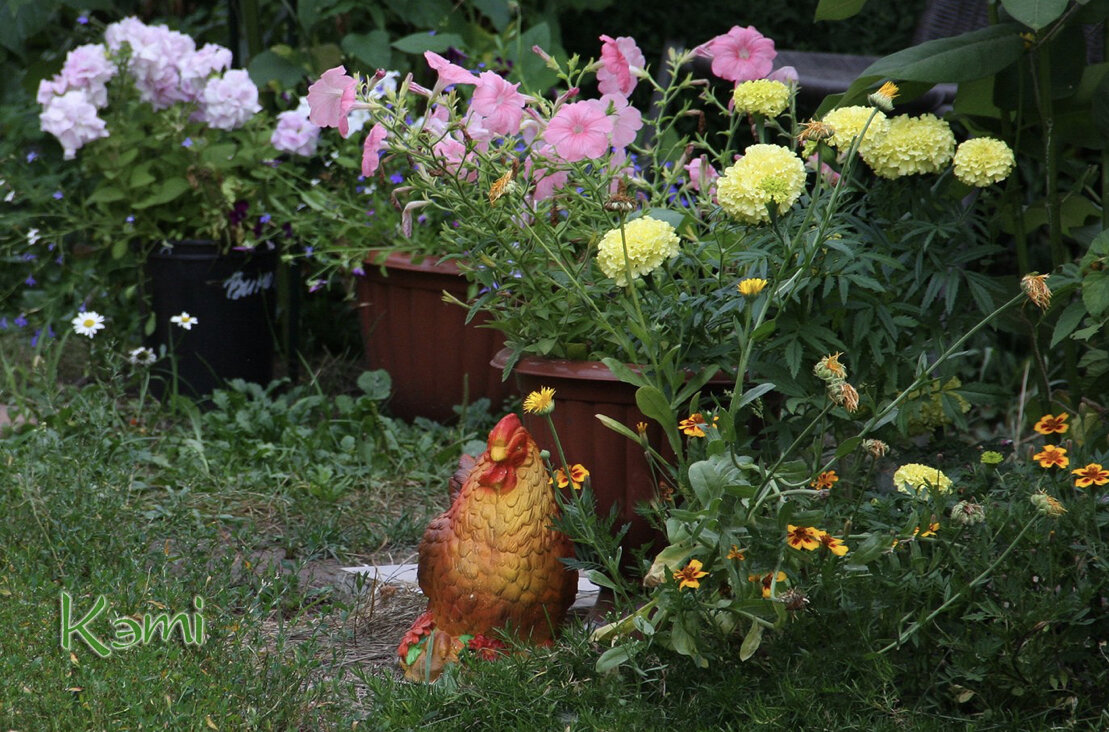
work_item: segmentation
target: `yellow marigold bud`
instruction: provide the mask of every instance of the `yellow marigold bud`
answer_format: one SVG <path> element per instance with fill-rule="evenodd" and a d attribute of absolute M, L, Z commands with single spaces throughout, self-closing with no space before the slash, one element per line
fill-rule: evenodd
<path fill-rule="evenodd" d="M 1024 276 L 1021 281 L 1021 285 L 1022 289 L 1032 302 L 1043 310 L 1045 310 L 1049 307 L 1052 293 L 1045 282 L 1049 275 L 1045 274 L 1032 273 Z"/>
<path fill-rule="evenodd" d="M 868 100 L 874 106 L 886 112 L 891 112 L 893 109 L 893 100 L 899 95 L 899 89 L 897 85 L 890 81 L 886 81 L 879 89 L 868 96 Z"/>

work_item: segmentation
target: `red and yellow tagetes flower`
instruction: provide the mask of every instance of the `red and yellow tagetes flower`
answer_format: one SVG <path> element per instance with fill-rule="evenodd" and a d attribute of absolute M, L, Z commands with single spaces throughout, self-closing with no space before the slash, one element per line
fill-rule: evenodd
<path fill-rule="evenodd" d="M 921 532 L 920 527 L 916 527 L 913 532 L 913 535 L 922 538 L 930 537 L 935 535 L 936 531 L 940 528 L 940 524 L 936 522 L 929 523 L 928 530 Z"/>
<path fill-rule="evenodd" d="M 1104 470 L 1101 464 L 1091 463 L 1080 469 L 1072 470 L 1072 474 L 1078 476 L 1075 480 L 1075 486 L 1081 488 L 1089 487 L 1093 485 L 1104 485 L 1109 483 L 1109 471 Z"/>
<path fill-rule="evenodd" d="M 803 526 L 787 525 L 787 543 L 792 547 L 797 549 L 814 550 L 821 546 L 820 535 L 820 531 L 812 527 Z"/>
<path fill-rule="evenodd" d="M 831 489 L 835 483 L 839 481 L 839 478 L 834 470 L 822 471 L 815 479 L 810 482 L 810 485 L 818 490 L 825 489 Z"/>
<path fill-rule="evenodd" d="M 1043 447 L 1042 451 L 1034 455 L 1033 459 L 1039 462 L 1040 466 L 1044 468 L 1058 467 L 1064 469 L 1068 467 L 1069 463 L 1069 459 L 1066 455 L 1067 449 L 1048 444 Z"/>
<path fill-rule="evenodd" d="M 738 548 L 738 546 L 733 544 L 727 556 L 727 559 L 741 561 L 745 560 L 745 555 L 743 551 Z"/>
<path fill-rule="evenodd" d="M 1057 433 L 1062 434 L 1067 432 L 1069 426 L 1066 421 L 1070 415 L 1062 413 L 1056 417 L 1050 414 L 1043 415 L 1034 425 L 1034 430 L 1043 435 L 1049 435 Z"/>
<path fill-rule="evenodd" d="M 779 571 L 776 576 L 772 573 L 760 574 L 749 574 L 748 581 L 759 583 L 762 585 L 761 589 L 763 598 L 769 598 L 771 595 L 771 587 L 772 583 L 783 583 L 787 578 L 785 572 Z"/>
<path fill-rule="evenodd" d="M 575 464 L 569 467 L 570 474 L 568 480 L 566 474 L 562 468 L 555 469 L 554 478 L 549 479 L 549 483 L 556 481 L 559 488 L 565 488 L 568 486 L 572 486 L 574 490 L 580 490 L 590 473 L 582 464 Z"/>
<path fill-rule="evenodd" d="M 703 563 L 696 559 L 692 559 L 686 567 L 674 573 L 674 579 L 680 582 L 679 589 L 684 589 L 688 587 L 696 589 L 700 586 L 700 578 L 707 576 L 708 572 L 702 570 Z"/>
<path fill-rule="evenodd" d="M 821 545 L 828 549 L 834 556 L 843 556 L 848 552 L 849 548 L 842 540 L 834 537 L 826 532 L 821 531 L 819 537 Z"/>
<path fill-rule="evenodd" d="M 705 437 L 704 427 L 709 426 L 705 418 L 701 413 L 693 413 L 686 419 L 680 420 L 678 427 L 685 435 L 695 437 Z M 714 416 L 712 423 L 714 427 L 718 421 L 718 417 Z"/>

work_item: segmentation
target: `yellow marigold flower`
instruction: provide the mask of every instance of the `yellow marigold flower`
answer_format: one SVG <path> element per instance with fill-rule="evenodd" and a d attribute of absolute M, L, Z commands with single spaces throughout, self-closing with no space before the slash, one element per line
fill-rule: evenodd
<path fill-rule="evenodd" d="M 750 574 L 748 577 L 749 581 L 761 584 L 762 598 L 769 598 L 771 595 L 771 588 L 772 584 L 785 582 L 787 578 L 785 572 L 779 571 L 776 575 L 772 573 L 760 574 Z"/>
<path fill-rule="evenodd" d="M 888 118 L 881 112 L 864 106 L 849 106 L 831 110 L 823 118 L 823 122 L 831 127 L 833 131 L 827 143 L 841 152 L 846 152 L 850 147 L 854 139 L 863 134 L 863 143 L 883 135 L 888 131 L 890 123 Z M 862 133 L 865 126 L 866 132 Z"/>
<path fill-rule="evenodd" d="M 568 479 L 564 470 L 561 468 L 556 469 L 554 477 L 548 483 L 556 481 L 559 488 L 565 488 L 571 485 L 574 490 L 580 490 L 590 473 L 582 464 L 575 464 L 570 467 L 570 474 Z"/>
<path fill-rule="evenodd" d="M 884 135 L 866 139 L 859 149 L 862 158 L 878 176 L 890 179 L 916 174 L 937 173 L 952 160 L 955 149 L 955 139 L 948 123 L 932 114 L 924 114 L 918 117 L 898 116 L 890 120 L 889 127 Z"/>
<path fill-rule="evenodd" d="M 743 157 L 725 171 L 716 182 L 716 198 L 722 209 L 730 216 L 744 223 L 757 224 L 769 221 L 768 205 L 776 204 L 778 214 L 784 214 L 799 198 L 804 188 L 806 175 L 803 161 L 787 148 L 778 145 L 764 144 L 754 144 L 747 148 Z"/>
<path fill-rule="evenodd" d="M 1004 461 L 1004 457 L 1002 454 L 995 451 L 984 451 L 980 457 L 980 463 L 987 465 L 994 465 L 999 464 Z"/>
<path fill-rule="evenodd" d="M 817 530 L 812 527 L 802 526 L 796 526 L 791 524 L 787 526 L 787 543 L 792 547 L 797 549 L 814 550 L 820 547 L 820 536 Z"/>
<path fill-rule="evenodd" d="M 760 278 L 745 278 L 739 282 L 737 286 L 738 290 L 743 297 L 753 298 L 759 295 L 768 284 L 767 280 Z"/>
<path fill-rule="evenodd" d="M 873 105 L 886 112 L 891 112 L 893 109 L 893 100 L 899 95 L 899 87 L 891 81 L 887 81 L 876 91 L 868 95 L 868 100 Z"/>
<path fill-rule="evenodd" d="M 620 227 L 608 231 L 599 243 L 596 260 L 603 273 L 621 286 L 627 286 L 629 270 L 631 279 L 636 279 L 653 271 L 667 259 L 675 257 L 679 252 L 679 238 L 672 224 L 646 216 L 628 221 L 624 226 L 622 235 Z M 625 264 L 625 245 L 626 244 L 627 261 Z"/>
<path fill-rule="evenodd" d="M 817 490 L 830 489 L 840 480 L 834 469 L 822 472 L 810 482 L 810 486 L 814 486 Z"/>
<path fill-rule="evenodd" d="M 1078 476 L 1075 481 L 1075 486 L 1081 488 L 1089 487 L 1092 485 L 1104 485 L 1109 483 L 1109 471 L 1104 470 L 1101 464 L 1091 463 L 1080 469 L 1073 470 L 1072 474 Z"/>
<path fill-rule="evenodd" d="M 1054 466 L 1063 469 L 1067 468 L 1069 464 L 1069 459 L 1066 455 L 1067 449 L 1048 444 L 1043 447 L 1042 451 L 1033 455 L 1033 459 L 1039 462 L 1041 467 L 1048 469 Z"/>
<path fill-rule="evenodd" d="M 733 92 L 734 109 L 736 113 L 759 114 L 768 117 L 775 117 L 779 115 L 788 107 L 790 95 L 788 86 L 780 82 L 766 79 L 747 81 L 737 84 Z"/>
<path fill-rule="evenodd" d="M 1067 432 L 1069 427 L 1065 422 L 1070 416 L 1066 413 L 1062 413 L 1056 417 L 1050 414 L 1043 415 L 1034 425 L 1034 430 L 1043 435 L 1050 435 L 1054 433 L 1062 434 Z"/>
<path fill-rule="evenodd" d="M 743 561 L 745 558 L 744 552 L 739 549 L 738 546 L 733 544 L 727 556 L 727 559 L 739 561 Z"/>
<path fill-rule="evenodd" d="M 707 425 L 705 418 L 699 413 L 693 413 L 686 419 L 680 421 L 679 428 L 685 435 L 695 437 L 704 437 L 705 433 L 703 427 Z"/>
<path fill-rule="evenodd" d="M 814 367 L 813 371 L 815 375 L 825 381 L 840 379 L 846 379 L 847 375 L 846 368 L 838 361 L 843 352 L 836 352 L 836 353 L 822 357 Z"/>
<path fill-rule="evenodd" d="M 968 185 L 979 187 L 985 187 L 1001 181 L 1008 177 L 1015 167 L 1014 153 L 1005 142 L 989 137 L 968 139 L 959 145 L 955 153 L 953 164 L 954 174 L 957 179 Z"/>
<path fill-rule="evenodd" d="M 937 469 L 921 464 L 912 463 L 903 465 L 894 473 L 893 482 L 898 491 L 923 499 L 930 492 L 942 495 L 950 491 L 953 482 L 944 473 Z"/>
<path fill-rule="evenodd" d="M 1044 274 L 1031 273 L 1024 276 L 1021 281 L 1021 288 L 1034 304 L 1044 310 L 1049 307 L 1051 298 L 1051 292 L 1046 283 L 1046 279 L 1050 275 Z"/>
<path fill-rule="evenodd" d="M 680 582 L 679 589 L 684 589 L 688 587 L 696 589 L 700 586 L 699 580 L 708 575 L 708 572 L 702 570 L 703 563 L 696 559 L 692 559 L 686 567 L 674 573 L 674 579 Z"/>
<path fill-rule="evenodd" d="M 834 556 L 843 556 L 849 551 L 849 547 L 841 540 L 832 536 L 826 532 L 821 531 L 819 537 L 821 545 L 828 549 Z"/>
<path fill-rule="evenodd" d="M 1062 503 L 1053 497 L 1041 491 L 1030 496 L 1030 500 L 1039 512 L 1052 518 L 1056 518 L 1068 512 Z"/>
<path fill-rule="evenodd" d="M 913 535 L 922 538 L 934 536 L 940 527 L 939 522 L 931 522 L 929 525 L 927 530 L 921 532 L 920 527 L 914 528 Z"/>
<path fill-rule="evenodd" d="M 555 393 L 555 389 L 548 387 L 543 387 L 538 391 L 530 392 L 525 398 L 523 402 L 523 408 L 525 412 L 537 414 L 548 414 L 553 411 L 555 406 L 553 397 Z"/>

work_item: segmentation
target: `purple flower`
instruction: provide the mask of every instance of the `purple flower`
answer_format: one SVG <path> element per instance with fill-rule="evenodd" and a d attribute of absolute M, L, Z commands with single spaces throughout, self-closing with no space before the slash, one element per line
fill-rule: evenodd
<path fill-rule="evenodd" d="M 125 222 L 128 223 L 134 223 L 135 219 L 134 215 L 130 215 L 126 217 Z"/>
<path fill-rule="evenodd" d="M 89 18 L 85 15 L 79 15 L 76 20 L 77 23 L 81 25 L 87 25 L 89 22 Z"/>
<path fill-rule="evenodd" d="M 15 318 L 13 322 L 15 326 L 21 328 L 27 326 L 28 322 L 25 316 L 26 315 L 22 313 Z"/>
<path fill-rule="evenodd" d="M 389 180 L 394 184 L 398 185 L 404 182 L 404 177 L 401 173 L 397 172 L 389 176 Z"/>
<path fill-rule="evenodd" d="M 31 346 L 32 348 L 36 347 L 40 337 L 43 333 L 42 329 L 37 329 L 31 339 Z M 49 325 L 46 334 L 47 338 L 52 339 L 56 337 L 53 327 Z"/>
<path fill-rule="evenodd" d="M 27 154 L 26 159 L 26 163 L 31 163 L 35 161 L 39 157 L 37 151 L 32 151 Z"/>
<path fill-rule="evenodd" d="M 98 109 L 92 102 L 86 92 L 80 89 L 73 89 L 60 95 L 51 97 L 45 104 L 40 116 L 40 126 L 42 130 L 55 136 L 63 147 L 65 160 L 71 160 L 75 158 L 77 150 L 90 141 L 109 136 L 105 121 L 98 117 Z M 61 191 L 54 193 L 56 199 L 61 197 Z"/>
<path fill-rule="evenodd" d="M 364 270 L 361 266 L 357 266 L 352 269 L 352 274 L 360 277 L 366 275 Z"/>
<path fill-rule="evenodd" d="M 0 317 L 0 330 L 4 330 L 8 329 L 9 325 L 6 317 Z"/>
<path fill-rule="evenodd" d="M 38 257 L 32 253 L 26 253 L 22 255 L 22 261 L 33 261 Z"/>
<path fill-rule="evenodd" d="M 57 200 L 61 200 L 64 196 L 63 192 L 60 189 L 52 194 L 52 197 Z"/>
<path fill-rule="evenodd" d="M 269 223 L 271 220 L 271 215 L 267 213 L 263 214 L 259 217 L 259 222 L 263 224 Z"/>
<path fill-rule="evenodd" d="M 193 140 L 192 142 L 191 137 L 186 137 L 183 142 L 182 140 L 181 146 L 187 148 L 191 147 L 193 144 Z"/>
<path fill-rule="evenodd" d="M 32 275 L 28 275 L 28 277 L 24 280 L 24 284 L 28 287 L 34 287 L 37 283 L 37 282 Z"/>

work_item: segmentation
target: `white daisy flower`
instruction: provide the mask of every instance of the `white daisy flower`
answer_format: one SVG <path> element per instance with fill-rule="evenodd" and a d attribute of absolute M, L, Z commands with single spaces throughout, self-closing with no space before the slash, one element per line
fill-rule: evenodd
<path fill-rule="evenodd" d="M 129 362 L 134 365 L 144 366 L 153 364 L 158 359 L 153 350 L 147 347 L 139 347 L 130 351 L 128 358 Z"/>
<path fill-rule="evenodd" d="M 74 329 L 77 334 L 87 336 L 92 339 L 97 332 L 105 327 L 104 322 L 104 317 L 94 311 L 86 311 L 74 317 L 71 322 Z"/>
<path fill-rule="evenodd" d="M 198 324 L 198 318 L 191 316 L 186 312 L 183 312 L 178 315 L 170 317 L 170 322 L 176 324 L 186 330 L 191 330 L 194 325 Z"/>

